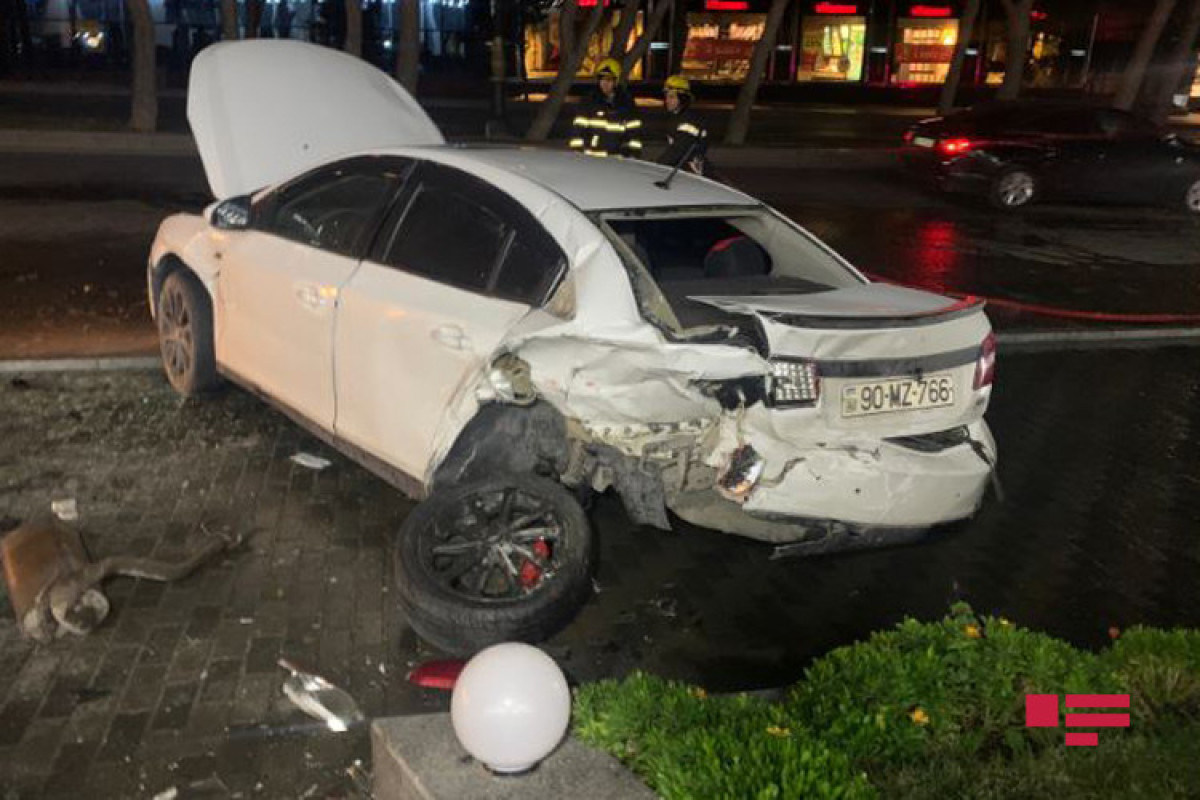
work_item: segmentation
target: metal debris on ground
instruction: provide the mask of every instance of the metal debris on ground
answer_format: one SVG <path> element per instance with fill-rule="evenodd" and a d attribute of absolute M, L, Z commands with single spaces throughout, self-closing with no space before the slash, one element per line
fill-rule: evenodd
<path fill-rule="evenodd" d="M 297 452 L 291 456 L 290 460 L 299 465 L 306 468 L 318 471 L 323 470 L 331 465 L 332 462 L 324 458 L 305 452 Z"/>
<path fill-rule="evenodd" d="M 278 665 L 292 674 L 284 681 L 282 689 L 285 696 L 302 711 L 324 723 L 332 732 L 346 732 L 351 726 L 366 721 L 364 716 L 351 696 L 346 692 L 319 675 L 303 670 L 287 659 L 279 659 Z"/>
<path fill-rule="evenodd" d="M 62 521 L 71 522 L 78 520 L 79 516 L 77 502 L 75 498 L 68 498 L 51 501 L 51 509 L 54 515 Z"/>
<path fill-rule="evenodd" d="M 97 562 L 90 561 L 78 531 L 63 525 L 53 517 L 45 516 L 28 521 L 0 539 L 0 553 L 3 557 L 5 578 L 18 624 L 23 634 L 42 643 L 66 633 L 85 636 L 107 617 L 111 605 L 99 587 L 106 578 L 119 575 L 168 582 L 184 578 L 214 555 L 240 543 L 240 538 L 214 537 L 189 558 L 177 563 L 125 556 L 108 557 Z"/>

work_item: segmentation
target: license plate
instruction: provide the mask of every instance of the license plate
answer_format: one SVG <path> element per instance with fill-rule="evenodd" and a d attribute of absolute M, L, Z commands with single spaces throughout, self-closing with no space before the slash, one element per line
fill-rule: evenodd
<path fill-rule="evenodd" d="M 854 384 L 843 388 L 841 397 L 843 417 L 854 417 L 918 409 L 925 409 L 952 406 L 955 401 L 955 388 L 953 378 L 948 375 L 934 376 L 920 378 L 901 378 Z"/>
<path fill-rule="evenodd" d="M 912 141 L 915 146 L 927 148 L 931 148 L 935 145 L 935 140 L 931 138 L 917 136 Z"/>

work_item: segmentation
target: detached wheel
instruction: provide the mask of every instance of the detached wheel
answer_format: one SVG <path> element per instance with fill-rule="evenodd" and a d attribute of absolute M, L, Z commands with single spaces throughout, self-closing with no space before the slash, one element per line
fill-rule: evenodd
<path fill-rule="evenodd" d="M 472 482 L 437 492 L 414 509 L 402 526 L 394 547 L 396 584 L 400 601 L 414 630 L 424 639 L 448 653 L 465 655 L 502 641 L 535 642 L 549 637 L 573 618 L 590 593 L 593 557 L 592 532 L 586 515 L 571 493 L 553 480 L 529 475 L 511 475 Z"/>
<path fill-rule="evenodd" d="M 1003 173 L 997 177 L 993 183 L 989 193 L 989 200 L 993 206 L 1005 210 L 1015 210 L 1026 207 L 1035 199 L 1038 190 L 1037 179 L 1032 173 L 1024 169 L 1013 169 Z"/>
<path fill-rule="evenodd" d="M 157 316 L 160 351 L 165 373 L 175 391 L 184 396 L 192 396 L 214 388 L 219 381 L 216 369 L 213 342 L 212 310 L 208 295 L 195 277 L 183 270 L 176 270 L 164 280 L 158 299 Z"/>
<path fill-rule="evenodd" d="M 1185 208 L 1190 214 L 1200 216 L 1200 178 L 1189 186 L 1185 194 L 1184 200 Z"/>

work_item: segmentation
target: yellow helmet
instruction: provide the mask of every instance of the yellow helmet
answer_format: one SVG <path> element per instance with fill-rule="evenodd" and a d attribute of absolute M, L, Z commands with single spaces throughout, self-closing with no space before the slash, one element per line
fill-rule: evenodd
<path fill-rule="evenodd" d="M 621 75 L 621 64 L 615 58 L 607 58 L 600 63 L 595 72 L 595 78 L 608 77 L 616 79 L 620 79 Z"/>
<path fill-rule="evenodd" d="M 664 91 L 674 91 L 683 94 L 691 95 L 690 81 L 683 75 L 676 74 L 668 77 L 664 83 Z"/>

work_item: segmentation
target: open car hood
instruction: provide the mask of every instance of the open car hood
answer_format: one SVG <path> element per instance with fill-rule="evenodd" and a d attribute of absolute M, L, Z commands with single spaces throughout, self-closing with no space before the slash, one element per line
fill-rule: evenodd
<path fill-rule="evenodd" d="M 861 321 L 865 326 L 887 321 L 911 321 L 944 316 L 959 311 L 976 308 L 982 304 L 978 301 L 958 301 L 927 292 L 880 283 L 869 283 L 852 287 L 819 292 L 794 294 L 736 296 L 690 296 L 689 299 L 733 313 L 765 315 L 769 317 L 837 321 Z"/>
<path fill-rule="evenodd" d="M 333 49 L 290 40 L 258 40 L 220 43 L 205 48 L 196 59 L 190 73 L 187 114 L 213 194 L 219 199 L 245 194 L 276 183 L 338 157 L 374 149 L 445 144 L 444 137 L 419 104 L 389 76 L 364 61 Z"/>

